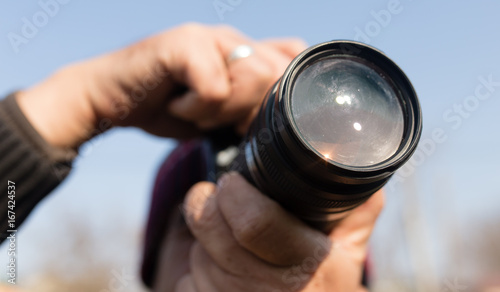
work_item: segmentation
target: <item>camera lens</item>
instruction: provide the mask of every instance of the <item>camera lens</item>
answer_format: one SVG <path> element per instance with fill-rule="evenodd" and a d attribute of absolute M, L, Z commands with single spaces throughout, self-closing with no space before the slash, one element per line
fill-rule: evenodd
<path fill-rule="evenodd" d="M 303 70 L 296 79 L 291 94 L 291 107 L 293 120 L 299 131 L 303 142 L 319 155 L 333 162 L 350 166 L 369 166 L 382 162 L 396 153 L 403 136 L 404 116 L 396 94 L 390 85 L 385 79 L 383 73 L 359 60 L 351 58 L 325 58 L 315 62 Z"/>
<path fill-rule="evenodd" d="M 397 65 L 380 51 L 360 43 L 348 41 L 331 41 L 313 46 L 295 58 L 282 76 L 269 91 L 230 169 L 238 171 L 250 182 L 289 211 L 309 224 L 324 231 L 330 230 L 335 222 L 351 210 L 364 202 L 387 182 L 395 171 L 409 159 L 415 150 L 421 135 L 422 123 L 420 106 L 415 92 L 409 80 Z"/>

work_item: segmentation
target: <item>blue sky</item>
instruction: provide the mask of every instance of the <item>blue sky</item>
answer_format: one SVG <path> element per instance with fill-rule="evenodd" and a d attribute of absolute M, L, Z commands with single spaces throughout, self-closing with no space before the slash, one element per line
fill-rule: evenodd
<path fill-rule="evenodd" d="M 425 210 L 422 216 L 428 219 L 451 205 L 459 220 L 471 224 L 496 212 L 500 203 L 500 187 L 498 183 L 498 172 L 500 135 L 496 126 L 500 125 L 500 86 L 494 87 L 488 99 L 474 102 L 469 98 L 484 78 L 500 82 L 500 25 L 498 18 L 500 3 L 493 1 L 413 1 L 409 0 L 339 1 L 188 0 L 184 1 L 65 1 L 59 8 L 26 44 L 13 46 L 9 38 L 14 33 L 22 36 L 23 17 L 31 21 L 43 9 L 37 1 L 4 1 L 0 14 L 0 95 L 4 96 L 14 90 L 28 87 L 45 78 L 61 66 L 120 48 L 150 35 L 186 22 L 193 21 L 211 24 L 229 24 L 257 39 L 279 36 L 299 36 L 311 44 L 334 39 L 359 39 L 359 30 L 369 38 L 361 39 L 382 50 L 404 70 L 417 90 L 425 118 L 423 138 L 431 139 L 434 130 L 439 129 L 447 136 L 446 141 L 436 145 L 435 150 L 425 156 L 422 163 L 410 177 L 416 182 L 410 186 L 407 179 L 389 192 L 389 204 L 381 219 L 381 225 L 390 226 L 407 188 L 417 188 L 418 200 Z M 155 138 L 134 129 L 118 129 L 110 132 L 85 147 L 82 156 L 76 163 L 72 175 L 35 212 L 20 235 L 28 239 L 43 237 L 48 230 L 57 229 L 55 213 L 62 209 L 89 219 L 98 228 L 111 228 L 113 224 L 106 216 L 112 213 L 134 228 L 140 228 L 146 213 L 149 194 L 156 169 L 174 142 L 167 139 Z M 453 112 L 457 104 L 469 108 L 467 119 Z M 219 15 L 213 3 L 231 8 Z M 389 11 L 390 18 L 381 18 L 381 10 Z M 457 127 L 457 119 L 462 121 Z"/>

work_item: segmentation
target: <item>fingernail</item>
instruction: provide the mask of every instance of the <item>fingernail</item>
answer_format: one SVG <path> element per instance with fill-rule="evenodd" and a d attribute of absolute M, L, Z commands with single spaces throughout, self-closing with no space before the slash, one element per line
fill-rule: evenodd
<path fill-rule="evenodd" d="M 204 211 L 209 204 L 214 198 L 218 189 L 212 190 L 205 189 L 195 190 L 199 193 L 189 195 L 187 199 L 183 205 L 183 214 L 187 222 L 191 223 L 200 219 Z"/>

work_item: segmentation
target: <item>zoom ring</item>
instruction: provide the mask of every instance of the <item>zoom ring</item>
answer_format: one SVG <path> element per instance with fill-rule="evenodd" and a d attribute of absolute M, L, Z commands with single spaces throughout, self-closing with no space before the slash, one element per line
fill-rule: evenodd
<path fill-rule="evenodd" d="M 279 194 L 274 193 L 269 195 L 281 202 L 286 203 L 292 197 L 299 202 L 315 207 L 320 208 L 336 209 L 341 208 L 347 209 L 347 207 L 356 207 L 370 197 L 370 194 L 353 200 L 345 200 L 345 201 L 326 199 L 314 195 L 315 191 L 304 183 L 299 178 L 295 177 L 288 172 L 279 171 L 271 159 L 268 153 L 271 149 L 271 143 L 266 143 L 260 140 L 260 135 L 256 135 L 255 139 L 256 139 L 257 150 L 262 163 L 263 169 L 267 173 L 271 183 L 275 185 L 273 189 L 279 192 Z"/>

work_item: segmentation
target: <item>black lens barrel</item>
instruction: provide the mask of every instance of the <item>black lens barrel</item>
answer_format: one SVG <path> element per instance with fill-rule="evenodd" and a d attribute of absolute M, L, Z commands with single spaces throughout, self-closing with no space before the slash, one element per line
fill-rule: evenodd
<path fill-rule="evenodd" d="M 350 41 L 332 41 L 311 47 L 292 61 L 281 79 L 277 81 L 268 93 L 241 147 L 239 156 L 233 161 L 230 169 L 240 172 L 246 179 L 289 211 L 311 225 L 327 232 L 336 221 L 352 209 L 363 203 L 389 180 L 393 173 L 407 161 L 415 150 L 421 133 L 422 125 L 421 112 L 416 94 L 409 80 L 397 65 L 381 52 L 364 44 Z M 314 62 L 337 57 L 346 57 L 366 63 L 380 71 L 396 93 L 402 109 L 405 121 L 403 137 L 399 148 L 393 156 L 380 163 L 365 167 L 342 165 L 325 159 L 312 150 L 301 139 L 292 117 L 290 101 L 294 81 L 303 69 Z"/>

